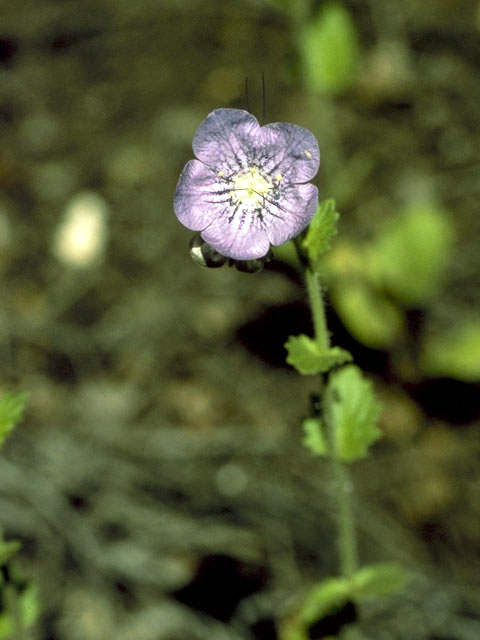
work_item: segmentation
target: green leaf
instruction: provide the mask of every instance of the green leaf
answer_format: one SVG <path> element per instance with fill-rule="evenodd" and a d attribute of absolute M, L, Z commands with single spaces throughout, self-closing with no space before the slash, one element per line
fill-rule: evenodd
<path fill-rule="evenodd" d="M 401 591 L 404 587 L 409 578 L 409 574 L 405 568 L 396 563 L 383 563 L 363 567 L 351 578 L 352 582 L 352 590 L 354 597 L 359 598 L 379 597 L 380 596 L 390 595 Z"/>
<path fill-rule="evenodd" d="M 361 343 L 372 348 L 381 349 L 386 349 L 395 343 L 401 335 L 404 329 L 404 318 L 398 307 L 379 292 L 372 288 L 363 281 L 359 279 L 350 280 L 342 279 L 333 284 L 331 288 L 331 295 L 334 306 L 342 321 L 351 334 Z"/>
<path fill-rule="evenodd" d="M 326 390 L 325 399 L 326 415 L 332 426 L 337 456 L 346 461 L 352 461 L 366 456 L 370 445 L 380 438 L 382 434 L 376 424 L 380 411 L 380 405 L 376 398 L 370 381 L 364 378 L 360 369 L 352 364 L 330 374 Z"/>
<path fill-rule="evenodd" d="M 40 611 L 40 604 L 37 587 L 32 583 L 30 583 L 21 591 L 14 592 L 15 586 L 9 585 L 2 595 L 7 604 L 6 611 L 0 611 L 0 639 L 13 640 L 16 634 L 18 624 L 14 617 L 15 613 L 10 610 L 17 606 L 22 629 L 26 629 L 34 623 L 38 618 Z"/>
<path fill-rule="evenodd" d="M 305 82 L 313 92 L 325 94 L 339 94 L 352 86 L 355 76 L 359 54 L 357 33 L 352 19 L 347 9 L 339 2 L 333 1 L 327 3 L 322 6 L 316 16 L 307 23 L 300 36 L 299 46 Z"/>
<path fill-rule="evenodd" d="M 27 396 L 25 393 L 13 393 L 5 392 L 0 398 L 0 447 L 1 447 L 6 438 L 23 416 L 23 411 Z"/>
<path fill-rule="evenodd" d="M 37 586 L 33 581 L 28 583 L 27 588 L 21 593 L 20 600 L 20 606 L 21 618 L 25 627 L 27 628 L 33 624 L 37 620 L 40 613 L 40 600 Z"/>
<path fill-rule="evenodd" d="M 433 333 L 426 338 L 420 360 L 421 369 L 429 375 L 441 377 L 449 377 L 468 382 L 474 382 L 480 380 L 480 318 L 468 320 L 463 324 L 442 333 Z"/>
<path fill-rule="evenodd" d="M 371 248 L 375 254 L 374 264 L 378 272 L 377 276 L 384 286 L 398 301 L 407 306 L 417 306 L 425 304 L 438 292 L 447 266 L 450 260 L 453 237 L 453 229 L 449 218 L 443 211 L 432 206 L 420 206 L 407 210 L 404 214 L 388 223 Z"/>
<path fill-rule="evenodd" d="M 348 602 L 352 600 L 356 601 L 393 594 L 403 589 L 408 579 L 408 574 L 400 565 L 393 563 L 364 566 L 350 578 L 344 577 L 327 578 L 310 590 L 300 609 L 281 629 L 280 637 L 284 640 L 308 640 L 309 636 L 308 631 L 309 627 L 332 613 L 337 611 Z"/>
<path fill-rule="evenodd" d="M 304 435 L 302 442 L 306 447 L 310 449 L 313 454 L 323 456 L 328 455 L 328 446 L 324 431 L 324 425 L 320 418 L 315 417 L 305 418 L 302 424 Z"/>
<path fill-rule="evenodd" d="M 319 266 L 319 258 L 329 249 L 331 239 L 337 232 L 336 223 L 339 217 L 339 215 L 335 208 L 335 202 L 332 198 L 320 203 L 314 216 L 310 223 L 305 237 L 302 242 L 302 247 L 306 250 L 309 261 L 314 270 L 318 272 Z"/>
<path fill-rule="evenodd" d="M 325 372 L 335 366 L 349 361 L 353 358 L 350 353 L 338 347 L 334 347 L 327 349 L 323 348 L 313 339 L 303 334 L 296 336 L 290 336 L 288 340 L 284 345 L 288 353 L 286 361 L 303 375 L 310 375 Z"/>
<path fill-rule="evenodd" d="M 351 588 L 349 580 L 345 578 L 340 577 L 336 578 L 327 578 L 313 588 L 307 597 L 301 611 L 301 619 L 303 623 L 307 627 L 320 619 L 333 610 L 338 608 L 348 601 L 351 596 Z"/>

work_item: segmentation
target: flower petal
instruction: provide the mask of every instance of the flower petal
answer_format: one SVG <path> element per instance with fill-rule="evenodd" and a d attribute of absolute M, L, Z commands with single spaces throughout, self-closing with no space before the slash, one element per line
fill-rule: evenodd
<path fill-rule="evenodd" d="M 261 146 L 263 153 L 262 168 L 271 175 L 280 174 L 282 178 L 294 183 L 300 183 L 307 182 L 313 178 L 318 171 L 320 163 L 320 153 L 317 140 L 311 132 L 300 126 L 288 123 L 272 123 L 261 128 Z"/>
<path fill-rule="evenodd" d="M 204 240 L 221 254 L 237 260 L 250 260 L 264 257 L 268 252 L 270 245 L 263 221 L 255 212 L 249 209 L 232 209 L 226 215 L 216 218 L 201 234 Z"/>
<path fill-rule="evenodd" d="M 285 187 L 282 194 L 281 204 L 273 205 L 268 209 L 275 215 L 270 216 L 267 228 L 267 233 L 270 243 L 275 246 L 279 246 L 296 236 L 308 225 L 316 211 L 318 203 L 318 189 L 312 184 L 290 184 Z"/>
<path fill-rule="evenodd" d="M 239 109 L 216 109 L 208 115 L 206 119 L 201 123 L 193 139 L 193 150 L 197 158 L 206 164 L 218 169 L 234 171 L 247 167 L 250 163 L 250 153 L 258 144 L 260 137 L 260 126 L 256 118 L 246 111 Z"/>
<path fill-rule="evenodd" d="M 191 160 L 186 165 L 180 177 L 174 196 L 174 208 L 176 216 L 183 225 L 192 230 L 201 231 L 217 217 L 222 216 L 229 205 L 229 195 L 224 183 L 213 170 L 198 160 Z"/>

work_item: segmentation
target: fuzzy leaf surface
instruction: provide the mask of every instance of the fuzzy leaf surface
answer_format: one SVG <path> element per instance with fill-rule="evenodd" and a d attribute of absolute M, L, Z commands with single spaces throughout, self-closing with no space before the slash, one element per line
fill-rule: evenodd
<path fill-rule="evenodd" d="M 335 366 L 349 361 L 353 358 L 350 353 L 338 347 L 332 347 L 328 349 L 324 349 L 313 339 L 304 334 L 296 336 L 290 336 L 288 340 L 284 345 L 288 353 L 286 360 L 289 365 L 293 366 L 301 375 L 312 375 L 325 372 Z"/>
<path fill-rule="evenodd" d="M 310 449 L 311 452 L 316 455 L 324 456 L 328 455 L 328 446 L 324 431 L 324 426 L 320 418 L 316 417 L 305 418 L 302 425 L 304 433 L 302 441 L 305 446 Z"/>
<path fill-rule="evenodd" d="M 380 405 L 375 396 L 371 382 L 363 376 L 361 370 L 354 365 L 348 365 L 330 375 L 326 390 L 325 403 L 327 417 L 333 429 L 336 452 L 340 459 L 347 461 L 352 461 L 366 456 L 371 445 L 381 437 L 381 432 L 377 425 L 380 409 Z"/>
<path fill-rule="evenodd" d="M 319 259 L 330 247 L 331 238 L 336 235 L 337 231 L 336 225 L 339 215 L 335 207 L 335 201 L 331 198 L 320 203 L 314 216 L 309 225 L 307 233 L 302 242 L 302 247 L 306 250 L 309 261 L 313 269 L 318 271 L 319 263 Z"/>

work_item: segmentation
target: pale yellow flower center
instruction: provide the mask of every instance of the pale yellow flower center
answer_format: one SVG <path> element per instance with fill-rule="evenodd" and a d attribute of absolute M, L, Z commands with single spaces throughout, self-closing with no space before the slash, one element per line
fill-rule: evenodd
<path fill-rule="evenodd" d="M 247 170 L 238 174 L 232 179 L 231 183 L 233 187 L 229 194 L 234 202 L 256 207 L 264 202 L 265 195 L 276 186 L 268 179 L 256 167 L 252 167 Z M 275 177 L 278 181 L 278 176 Z"/>

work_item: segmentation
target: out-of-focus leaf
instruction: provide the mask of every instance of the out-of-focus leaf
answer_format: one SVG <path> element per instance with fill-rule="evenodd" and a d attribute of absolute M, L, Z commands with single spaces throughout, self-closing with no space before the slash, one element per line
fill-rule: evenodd
<path fill-rule="evenodd" d="M 305 418 L 302 424 L 304 435 L 302 442 L 306 447 L 310 449 L 313 454 L 323 456 L 328 455 L 328 446 L 324 431 L 324 426 L 320 418 L 316 417 Z"/>
<path fill-rule="evenodd" d="M 349 578 L 343 577 L 328 578 L 312 588 L 307 595 L 299 611 L 285 621 L 280 630 L 280 640 L 307 640 L 311 637 L 308 632 L 310 627 L 341 607 L 350 601 L 361 601 L 365 599 L 389 595 L 402 590 L 408 579 L 408 574 L 401 566 L 393 563 L 389 563 L 366 566 Z"/>
<path fill-rule="evenodd" d="M 0 448 L 6 438 L 18 422 L 22 419 L 25 402 L 27 396 L 23 393 L 13 393 L 5 392 L 0 397 Z"/>
<path fill-rule="evenodd" d="M 6 610 L 0 611 L 0 638 L 4 638 L 10 640 L 14 640 L 14 634 L 16 630 L 16 623 L 13 612 L 10 611 L 9 602 L 13 597 L 19 599 L 15 604 L 19 612 L 20 622 L 23 628 L 27 629 L 37 620 L 40 610 L 40 606 L 37 587 L 32 583 L 30 583 L 23 589 L 15 593 L 12 591 L 16 589 L 15 585 L 8 585 L 9 593 L 4 593 L 4 599 L 7 604 Z"/>
<path fill-rule="evenodd" d="M 340 577 L 336 578 L 327 578 L 313 588 L 306 599 L 301 612 L 301 620 L 306 627 L 319 620 L 334 609 L 339 607 L 345 603 L 350 599 L 351 589 L 349 580 L 345 578 Z"/>
<path fill-rule="evenodd" d="M 342 279 L 365 278 L 367 273 L 365 253 L 364 248 L 353 245 L 351 242 L 339 238 L 335 243 L 330 252 L 326 255 L 322 261 L 322 268 L 326 277 L 337 281 Z"/>
<path fill-rule="evenodd" d="M 27 628 L 36 621 L 40 612 L 40 601 L 36 584 L 34 582 L 30 582 L 21 594 L 20 600 L 21 616 L 23 624 Z"/>
<path fill-rule="evenodd" d="M 337 94 L 343 92 L 352 85 L 355 75 L 359 53 L 357 33 L 352 19 L 347 9 L 340 2 L 332 1 L 322 5 L 317 14 L 307 23 L 301 35 L 299 44 L 305 82 L 313 92 L 327 94 Z"/>
<path fill-rule="evenodd" d="M 361 343 L 372 348 L 385 349 L 393 345 L 403 332 L 404 320 L 402 313 L 394 304 L 359 278 L 353 280 L 341 279 L 332 285 L 331 294 L 334 306 L 342 321 L 352 335 Z"/>
<path fill-rule="evenodd" d="M 338 347 L 333 347 L 326 349 L 320 346 L 314 339 L 303 334 L 296 336 L 290 336 L 288 340 L 284 345 L 288 353 L 286 361 L 303 375 L 310 375 L 325 372 L 335 366 L 349 361 L 353 358 L 350 353 Z"/>
<path fill-rule="evenodd" d="M 468 382 L 480 381 L 480 317 L 441 333 L 436 333 L 426 337 L 420 360 L 421 368 L 426 374 L 439 377 L 449 377 Z"/>
<path fill-rule="evenodd" d="M 409 576 L 407 569 L 396 563 L 383 563 L 363 567 L 352 576 L 352 590 L 354 597 L 359 598 L 376 597 L 388 595 L 399 592 L 404 588 Z"/>
<path fill-rule="evenodd" d="M 382 434 L 377 425 L 380 409 L 380 405 L 376 398 L 370 381 L 363 376 L 361 370 L 354 365 L 349 365 L 332 373 L 329 377 L 325 397 L 326 416 L 333 429 L 334 440 L 337 456 L 346 461 L 352 461 L 366 456 L 370 445 L 380 438 Z"/>
<path fill-rule="evenodd" d="M 312 220 L 309 225 L 306 235 L 302 242 L 302 246 L 306 250 L 311 266 L 315 271 L 319 271 L 319 260 L 324 252 L 329 249 L 331 239 L 337 232 L 336 223 L 339 217 L 339 215 L 335 208 L 335 202 L 332 198 L 319 204 L 316 212 Z"/>
<path fill-rule="evenodd" d="M 374 260 L 379 278 L 385 288 L 403 304 L 407 306 L 416 306 L 424 304 L 437 293 L 451 256 L 453 229 L 448 216 L 445 212 L 432 206 L 419 206 L 408 210 L 402 215 L 389 222 L 372 246 L 372 250 L 376 255 Z"/>

